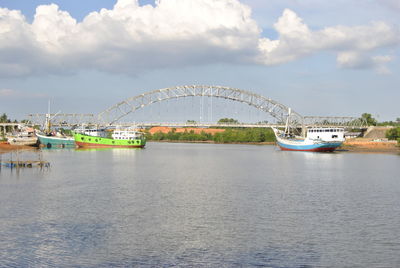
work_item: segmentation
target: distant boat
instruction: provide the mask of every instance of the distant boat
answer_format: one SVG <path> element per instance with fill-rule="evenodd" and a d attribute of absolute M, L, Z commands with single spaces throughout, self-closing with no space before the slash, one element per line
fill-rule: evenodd
<path fill-rule="evenodd" d="M 40 144 L 41 144 L 48 148 L 72 148 L 76 146 L 74 138 L 72 136 L 68 136 L 61 133 L 57 131 L 52 131 L 51 128 L 51 120 L 59 114 L 59 112 L 58 111 L 55 115 L 51 116 L 50 111 L 50 102 L 49 100 L 48 108 L 48 112 L 46 115 L 45 120 L 44 129 L 42 133 L 38 133 L 36 134 L 39 140 Z"/>
<path fill-rule="evenodd" d="M 15 134 L 8 136 L 7 137 L 7 142 L 12 145 L 19 145 L 32 146 L 37 145 L 38 138 L 35 135 L 35 131 L 33 128 L 29 128 L 27 127 L 23 129 L 23 131 L 15 133 Z"/>
<path fill-rule="evenodd" d="M 48 148 L 73 148 L 77 145 L 75 145 L 75 141 L 73 137 L 66 136 L 59 133 L 51 134 L 37 133 L 36 136 L 38 137 L 40 144 L 41 144 Z"/>
<path fill-rule="evenodd" d="M 75 142 L 78 147 L 91 148 L 142 148 L 146 145 L 146 140 L 143 133 L 134 128 L 124 129 L 118 128 L 114 130 L 96 129 L 75 129 L 74 136 Z M 112 132 L 110 136 L 110 132 Z"/>
<path fill-rule="evenodd" d="M 308 128 L 307 130 L 306 137 L 301 137 L 286 133 L 285 132 L 275 128 L 273 128 L 276 137 L 277 143 L 281 150 L 292 151 L 300 151 L 323 152 L 331 152 L 340 146 L 341 146 L 344 141 L 344 129 L 342 128 L 321 127 L 317 128 Z"/>

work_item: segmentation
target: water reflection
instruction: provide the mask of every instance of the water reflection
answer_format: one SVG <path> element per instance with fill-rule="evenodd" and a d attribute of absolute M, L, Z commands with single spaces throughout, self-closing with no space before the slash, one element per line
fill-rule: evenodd
<path fill-rule="evenodd" d="M 400 239 L 400 186 L 397 179 L 400 169 L 397 155 L 370 155 L 342 153 L 326 154 L 282 152 L 271 146 L 151 143 L 147 149 L 135 149 L 43 150 L 43 156 L 53 164 L 48 172 L 37 174 L 33 168 L 20 173 L 18 181 L 11 173 L 1 173 L 0 190 L 0 267 L 168 267 L 355 267 L 395 267 L 399 263 Z"/>

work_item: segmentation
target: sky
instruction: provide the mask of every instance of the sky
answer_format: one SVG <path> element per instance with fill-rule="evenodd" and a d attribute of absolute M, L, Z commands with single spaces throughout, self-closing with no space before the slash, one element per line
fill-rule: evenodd
<path fill-rule="evenodd" d="M 83 1 L 67 0 L 0 0 L 0 113 L 6 112 L 11 119 L 24 119 L 29 113 L 45 113 L 50 99 L 52 110 L 67 113 L 98 113 L 123 100 L 152 90 L 176 86 L 197 84 L 226 86 L 254 92 L 284 104 L 302 115 L 331 116 L 358 116 L 367 111 L 380 121 L 395 120 L 400 116 L 400 1 L 396 0 L 201 0 L 87 0 Z M 187 115 L 195 118 L 198 109 Z"/>

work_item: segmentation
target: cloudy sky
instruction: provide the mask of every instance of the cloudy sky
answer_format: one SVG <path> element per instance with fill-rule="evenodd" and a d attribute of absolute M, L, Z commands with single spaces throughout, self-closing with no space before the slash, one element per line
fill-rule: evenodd
<path fill-rule="evenodd" d="M 256 92 L 291 107 L 302 115 L 357 116 L 364 112 L 371 113 L 381 121 L 400 118 L 400 0 L 203 0 L 87 0 L 83 1 L 69 0 L 0 0 L 0 112 L 6 112 L 12 118 L 23 119 L 27 113 L 44 113 L 47 109 L 47 103 L 50 98 L 55 110 L 70 113 L 97 113 L 122 100 L 151 90 L 189 84 L 222 85 Z"/>

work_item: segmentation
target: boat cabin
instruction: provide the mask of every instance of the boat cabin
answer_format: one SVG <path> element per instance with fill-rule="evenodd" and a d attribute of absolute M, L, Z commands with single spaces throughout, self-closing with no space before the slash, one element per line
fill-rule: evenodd
<path fill-rule="evenodd" d="M 312 128 L 308 128 L 307 131 L 307 138 L 312 139 L 314 139 L 326 141 L 343 141 L 345 140 L 344 135 L 344 130 L 343 128 L 325 127 L 314 127 Z"/>
<path fill-rule="evenodd" d="M 139 139 L 143 138 L 143 133 L 133 129 L 117 129 L 113 131 L 112 137 L 113 139 L 120 140 L 130 140 Z"/>
<path fill-rule="evenodd" d="M 107 133 L 106 133 L 105 129 L 89 128 L 80 127 L 80 128 L 75 129 L 75 132 L 95 137 L 107 137 Z"/>

